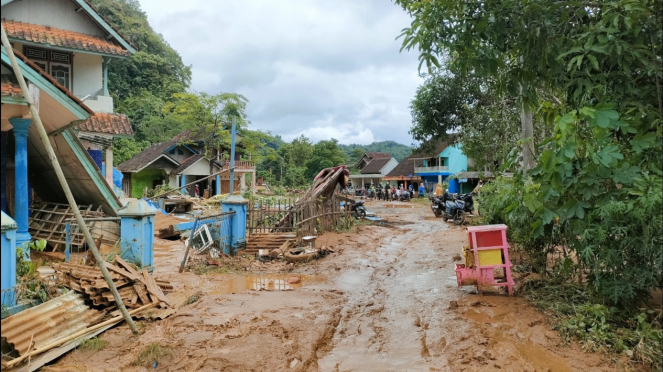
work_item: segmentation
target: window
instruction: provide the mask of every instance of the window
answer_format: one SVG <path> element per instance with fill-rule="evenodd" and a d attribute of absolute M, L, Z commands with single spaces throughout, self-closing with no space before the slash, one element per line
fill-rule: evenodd
<path fill-rule="evenodd" d="M 30 59 L 35 64 L 55 78 L 55 80 L 69 90 L 72 91 L 72 54 L 64 52 L 49 50 L 41 48 L 37 48 L 28 46 L 24 46 L 24 55 Z"/>
<path fill-rule="evenodd" d="M 183 155 L 183 151 L 180 149 L 178 149 L 178 155 Z"/>

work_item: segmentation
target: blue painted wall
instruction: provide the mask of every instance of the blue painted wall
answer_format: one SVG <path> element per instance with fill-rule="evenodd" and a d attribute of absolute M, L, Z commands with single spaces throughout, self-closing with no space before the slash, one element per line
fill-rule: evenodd
<path fill-rule="evenodd" d="M 98 167 L 101 171 L 102 167 L 102 158 L 103 160 L 102 151 L 100 150 L 94 150 L 88 149 L 87 151 L 90 155 L 94 162 Z"/>
<path fill-rule="evenodd" d="M 16 222 L 3 212 L 1 214 L 2 226 L 1 249 L 1 284 L 2 294 L 1 301 L 2 305 L 11 307 L 16 305 L 16 296 L 15 289 L 12 288 L 16 286 Z"/>
<path fill-rule="evenodd" d="M 461 145 L 455 145 L 446 148 L 439 156 L 448 159 L 448 164 L 444 163 L 449 167 L 449 174 L 455 174 L 467 170 L 468 160 L 466 155 L 462 152 Z"/>

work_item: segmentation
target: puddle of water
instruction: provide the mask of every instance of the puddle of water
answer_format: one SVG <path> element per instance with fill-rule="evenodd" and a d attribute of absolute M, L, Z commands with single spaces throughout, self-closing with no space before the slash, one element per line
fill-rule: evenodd
<path fill-rule="evenodd" d="M 214 289 L 207 293 L 215 295 L 236 293 L 240 293 L 248 290 L 285 291 L 300 288 L 304 285 L 324 282 L 323 276 L 308 275 L 288 274 L 242 275 L 221 275 L 215 275 L 208 285 Z M 291 279 L 300 278 L 300 282 L 295 282 Z"/>

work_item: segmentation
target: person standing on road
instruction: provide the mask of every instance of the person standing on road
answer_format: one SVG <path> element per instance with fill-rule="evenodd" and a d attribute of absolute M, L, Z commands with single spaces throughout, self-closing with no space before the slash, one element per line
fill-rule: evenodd
<path fill-rule="evenodd" d="M 197 183 L 195 186 L 195 197 L 199 197 L 200 193 L 199 195 L 199 187 Z"/>
<path fill-rule="evenodd" d="M 419 187 L 419 198 L 423 198 L 425 194 L 425 187 L 423 183 L 421 183 Z"/>

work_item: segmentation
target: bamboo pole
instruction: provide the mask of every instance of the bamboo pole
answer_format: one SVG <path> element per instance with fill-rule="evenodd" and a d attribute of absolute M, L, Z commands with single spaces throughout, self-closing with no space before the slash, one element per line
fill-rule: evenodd
<path fill-rule="evenodd" d="M 96 261 L 121 313 L 134 334 L 138 334 L 138 329 L 129 314 L 105 265 L 105 262 L 99 252 L 70 189 L 53 149 L 38 112 L 35 106 L 31 95 L 21 71 L 16 60 L 13 50 L 8 40 L 4 26 L 0 27 L 2 44 L 5 48 L 11 63 L 12 67 L 23 93 L 24 97 L 42 141 L 47 151 L 50 160 L 69 205 L 73 212 L 80 229 L 82 230 L 89 248 L 91 250 Z"/>
<path fill-rule="evenodd" d="M 51 343 L 34 350 L 10 361 L 6 363 L 7 367 L 9 368 L 29 357 L 35 355 L 40 354 L 50 349 L 58 346 L 64 343 L 106 326 L 119 322 L 123 320 L 123 316 L 121 315 L 90 327 L 65 337 L 59 339 Z M 129 312 L 130 316 L 144 310 L 148 309 L 157 305 L 158 303 L 154 302 Z"/>
<path fill-rule="evenodd" d="M 171 190 L 169 190 L 160 194 L 154 196 L 148 199 L 155 199 L 168 194 L 174 192 L 183 188 L 185 188 L 203 181 L 221 174 L 229 171 L 231 169 L 226 169 L 219 172 L 209 176 L 207 176 L 203 178 L 190 183 Z"/>

